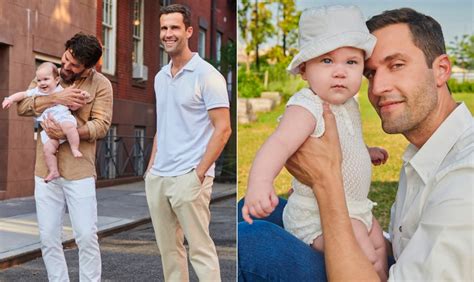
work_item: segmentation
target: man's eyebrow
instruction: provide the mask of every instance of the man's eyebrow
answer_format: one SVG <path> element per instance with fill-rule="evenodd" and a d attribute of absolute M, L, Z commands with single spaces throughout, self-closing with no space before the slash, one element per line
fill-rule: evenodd
<path fill-rule="evenodd" d="M 406 56 L 400 53 L 397 53 L 387 56 L 381 60 L 381 62 L 386 63 L 394 60 L 401 59 L 403 60 L 406 59 Z"/>

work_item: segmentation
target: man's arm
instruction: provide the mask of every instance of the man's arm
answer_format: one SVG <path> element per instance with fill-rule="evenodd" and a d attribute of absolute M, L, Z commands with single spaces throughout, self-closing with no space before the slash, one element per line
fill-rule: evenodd
<path fill-rule="evenodd" d="M 151 153 L 150 160 L 149 160 L 147 168 L 145 172 L 145 177 L 146 175 L 153 165 L 157 150 L 157 134 L 156 132 L 153 140 L 153 144 Z"/>
<path fill-rule="evenodd" d="M 81 93 L 81 89 L 71 88 L 67 88 L 62 91 L 45 96 L 27 97 L 18 103 L 17 111 L 19 116 L 39 116 L 43 111 L 52 106 L 60 104 L 67 106 L 73 106 L 80 107 L 85 105 L 86 101 Z"/>
<path fill-rule="evenodd" d="M 211 165 L 214 163 L 221 153 L 231 134 L 230 117 L 229 108 L 215 108 L 208 111 L 211 122 L 214 127 L 214 131 L 206 148 L 206 150 L 200 162 L 196 168 L 196 172 L 201 182 L 204 180 L 205 174 Z"/>
<path fill-rule="evenodd" d="M 309 138 L 303 145 L 288 161 L 286 167 L 298 180 L 312 187 L 318 202 L 325 242 L 325 258 L 327 275 L 330 281 L 348 281 L 352 280 L 375 281 L 379 280 L 377 273 L 368 259 L 360 248 L 355 238 L 347 209 L 344 192 L 341 169 L 342 156 L 335 118 L 327 104 L 325 104 L 323 116 L 326 126 L 325 134 L 320 138 Z"/>
<path fill-rule="evenodd" d="M 109 81 L 104 81 L 98 88 L 94 99 L 92 103 L 89 120 L 83 125 L 77 128 L 81 140 L 86 140 L 90 142 L 105 137 L 112 121 L 113 103 L 113 92 L 112 87 Z M 51 139 L 65 139 L 65 136 L 57 122 L 51 119 L 46 119 L 41 125 Z M 80 89 L 77 89 L 81 98 L 85 104 L 85 97 Z"/>

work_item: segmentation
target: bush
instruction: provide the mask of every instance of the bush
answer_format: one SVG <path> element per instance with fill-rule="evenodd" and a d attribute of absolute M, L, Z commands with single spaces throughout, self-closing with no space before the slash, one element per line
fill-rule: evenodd
<path fill-rule="evenodd" d="M 239 70 L 238 77 L 238 95 L 239 97 L 248 98 L 256 98 L 261 96 L 261 94 L 263 87 L 263 83 L 255 73 L 251 71 L 248 75 L 245 71 L 246 70 Z"/>
<path fill-rule="evenodd" d="M 452 93 L 474 93 L 474 83 L 473 81 L 469 81 L 459 82 L 455 79 L 450 79 L 448 82 L 449 89 L 450 89 Z"/>

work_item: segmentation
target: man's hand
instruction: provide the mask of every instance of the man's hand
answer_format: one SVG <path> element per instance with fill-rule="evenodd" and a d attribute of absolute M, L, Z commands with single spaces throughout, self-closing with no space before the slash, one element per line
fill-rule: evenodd
<path fill-rule="evenodd" d="M 73 108 L 77 109 L 85 105 L 87 101 L 87 100 L 82 90 L 75 88 L 69 87 L 58 93 L 50 94 L 55 96 L 54 97 L 55 104 L 61 104 L 66 106 L 73 110 Z"/>
<path fill-rule="evenodd" d="M 58 140 L 62 139 L 66 139 L 66 137 L 59 124 L 53 117 L 52 117 L 50 113 L 47 118 L 42 122 L 41 121 L 41 125 L 43 129 L 49 137 L 49 138 Z"/>
<path fill-rule="evenodd" d="M 196 174 L 198 177 L 201 184 L 204 182 L 205 176 L 206 171 L 203 171 L 198 165 L 195 170 Z"/>
<path fill-rule="evenodd" d="M 387 151 L 383 148 L 379 147 L 368 147 L 368 149 L 372 164 L 376 166 L 383 164 L 385 164 L 389 156 Z"/>
<path fill-rule="evenodd" d="M 329 105 L 325 103 L 323 107 L 323 116 L 325 123 L 326 130 L 323 136 L 319 138 L 309 137 L 290 159 L 289 159 L 285 165 L 289 172 L 301 182 L 311 187 L 315 184 L 319 186 L 324 186 L 323 183 L 327 183 L 331 181 L 335 172 L 341 172 L 342 156 L 335 118 L 329 107 Z"/>
<path fill-rule="evenodd" d="M 244 220 L 250 224 L 254 223 L 250 215 L 257 218 L 263 218 L 269 216 L 273 212 L 279 201 L 277 196 L 274 191 L 273 187 L 271 184 L 267 187 L 262 186 L 253 188 L 249 187 L 246 194 L 245 199 L 244 205 L 242 209 L 242 215 Z"/>

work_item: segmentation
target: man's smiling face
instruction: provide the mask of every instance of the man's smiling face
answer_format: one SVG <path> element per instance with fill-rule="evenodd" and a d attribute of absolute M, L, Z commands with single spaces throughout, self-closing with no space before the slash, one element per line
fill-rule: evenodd
<path fill-rule="evenodd" d="M 424 54 L 421 49 L 414 45 L 408 25 L 400 23 L 387 26 L 374 31 L 373 35 L 377 37 L 377 43 L 371 57 L 366 61 L 364 73 L 369 81 L 368 97 L 381 119 L 383 130 L 388 133 L 400 133 L 405 134 L 422 127 L 429 118 L 436 106 L 438 101 L 436 83 L 432 69 L 427 66 Z"/>

